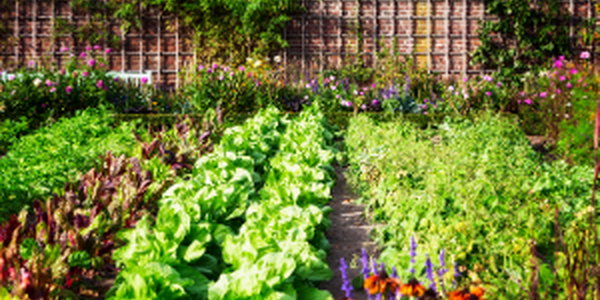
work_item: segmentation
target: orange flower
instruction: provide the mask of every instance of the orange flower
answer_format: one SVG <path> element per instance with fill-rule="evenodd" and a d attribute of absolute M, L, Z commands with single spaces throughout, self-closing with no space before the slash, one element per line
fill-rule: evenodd
<path fill-rule="evenodd" d="M 399 279 L 395 278 L 390 278 L 385 271 L 377 275 L 373 275 L 364 280 L 364 287 L 371 295 L 379 293 L 382 294 L 386 293 L 388 291 L 396 291 L 401 284 Z"/>
<path fill-rule="evenodd" d="M 416 296 L 420 297 L 424 294 L 426 290 L 424 286 L 420 284 L 417 279 L 412 278 L 407 284 L 403 284 L 400 289 L 400 293 L 403 295 L 413 297 L 411 296 Z"/>
<path fill-rule="evenodd" d="M 449 299 L 450 300 L 486 300 L 483 298 L 484 292 L 483 288 L 478 287 L 474 287 L 476 288 L 473 288 L 454 291 L 448 293 Z"/>

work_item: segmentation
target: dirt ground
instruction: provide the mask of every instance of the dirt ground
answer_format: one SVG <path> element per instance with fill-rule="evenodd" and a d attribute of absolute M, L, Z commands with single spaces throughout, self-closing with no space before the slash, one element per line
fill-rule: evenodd
<path fill-rule="evenodd" d="M 347 263 L 350 267 L 348 271 L 348 277 L 352 279 L 360 274 L 361 266 L 360 262 L 361 250 L 364 247 L 370 255 L 376 254 L 376 250 L 375 243 L 369 239 L 369 233 L 373 228 L 363 216 L 364 210 L 364 206 L 360 205 L 354 203 L 358 196 L 354 195 L 347 183 L 344 175 L 345 169 L 336 166 L 337 181 L 332 191 L 333 199 L 329 204 L 332 207 L 333 211 L 330 217 L 332 224 L 326 235 L 331 245 L 331 251 L 328 256 L 328 263 L 334 274 L 333 279 L 320 285 L 320 289 L 329 290 L 335 299 L 340 299 L 344 297 L 344 292 L 340 290 L 342 283 L 339 267 L 341 258 L 344 257 Z M 367 299 L 366 294 L 362 291 L 354 291 L 354 299 L 359 300 Z"/>

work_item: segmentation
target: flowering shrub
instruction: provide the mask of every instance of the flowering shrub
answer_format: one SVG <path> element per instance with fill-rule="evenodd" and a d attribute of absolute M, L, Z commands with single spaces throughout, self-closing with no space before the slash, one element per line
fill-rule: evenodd
<path fill-rule="evenodd" d="M 543 72 L 538 76 L 526 78 L 525 90 L 518 94 L 519 112 L 526 122 L 538 121 L 542 123 L 551 142 L 556 143 L 559 154 L 568 159 L 575 162 L 591 162 L 592 144 L 588 142 L 592 136 L 597 102 L 598 84 L 600 80 L 592 65 L 588 62 L 589 52 L 582 52 L 578 60 L 568 61 L 563 56 L 553 59 L 552 69 Z"/>
<path fill-rule="evenodd" d="M 103 60 L 97 57 L 101 48 L 94 49 L 90 47 L 87 51 L 79 53 L 78 57 L 73 57 L 66 67 L 57 72 L 38 66 L 32 60 L 28 67 L 21 69 L 7 75 L 5 81 L 0 81 L 0 119 L 17 119 L 24 116 L 34 125 L 41 123 L 46 119 L 72 115 L 75 111 L 89 107 L 96 107 L 101 104 L 122 111 L 126 108 L 144 105 L 145 100 L 138 88 L 130 89 L 125 85 L 121 84 L 118 79 L 108 75 Z M 65 52 L 69 49 L 61 49 Z"/>

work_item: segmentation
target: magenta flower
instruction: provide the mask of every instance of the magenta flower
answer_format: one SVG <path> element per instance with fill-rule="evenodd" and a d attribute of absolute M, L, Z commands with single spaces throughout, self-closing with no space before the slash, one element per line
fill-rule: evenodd
<path fill-rule="evenodd" d="M 483 80 L 490 82 L 492 82 L 492 80 L 493 80 L 491 76 L 487 76 L 487 75 L 483 77 Z"/>
<path fill-rule="evenodd" d="M 28 64 L 29 67 L 33 67 L 35 65 L 35 61 L 29 61 Z"/>
<path fill-rule="evenodd" d="M 588 59 L 590 57 L 590 53 L 587 51 L 585 51 L 581 53 L 580 56 L 581 59 Z"/>
<path fill-rule="evenodd" d="M 379 104 L 379 100 L 378 99 L 374 99 L 371 103 L 371 105 L 376 106 Z"/>
<path fill-rule="evenodd" d="M 98 80 L 96 84 L 97 87 L 99 88 L 103 88 L 104 86 L 104 85 L 102 80 Z"/>
<path fill-rule="evenodd" d="M 115 82 L 119 82 L 119 78 L 118 77 L 114 77 L 114 80 Z"/>
<path fill-rule="evenodd" d="M 241 72 L 243 72 L 245 70 L 244 66 L 241 66 L 237 69 Z"/>
<path fill-rule="evenodd" d="M 99 50 L 102 48 L 98 45 L 94 45 L 93 48 L 95 50 Z"/>
<path fill-rule="evenodd" d="M 562 68 L 564 64 L 563 64 L 562 60 L 556 60 L 554 63 L 554 68 L 560 69 Z"/>
<path fill-rule="evenodd" d="M 547 94 L 546 92 L 541 92 L 539 96 L 542 98 L 546 98 Z"/>
<path fill-rule="evenodd" d="M 557 89 L 556 92 L 556 94 L 560 94 L 561 93 L 561 89 Z"/>
<path fill-rule="evenodd" d="M 142 79 L 141 77 L 141 83 L 143 84 L 147 84 L 147 83 L 149 79 L 147 77 L 143 77 Z"/>
<path fill-rule="evenodd" d="M 69 51 L 69 48 L 67 47 L 61 47 L 60 50 L 60 52 L 65 52 Z"/>
<path fill-rule="evenodd" d="M 214 68 L 212 69 L 218 69 L 218 67 L 219 67 L 217 63 L 214 63 L 212 67 Z"/>
<path fill-rule="evenodd" d="M 374 82 L 371 86 L 372 89 L 375 89 L 376 88 L 376 84 Z"/>
<path fill-rule="evenodd" d="M 491 96 L 491 92 L 489 91 L 488 90 L 485 94 L 487 95 L 485 96 L 489 96 L 487 97 Z"/>
<path fill-rule="evenodd" d="M 87 56 L 87 53 L 85 52 L 81 52 L 79 56 L 80 57 L 82 58 Z"/>
<path fill-rule="evenodd" d="M 86 71 L 83 71 L 82 73 L 82 77 L 86 77 L 90 74 Z"/>
<path fill-rule="evenodd" d="M 91 51 L 94 49 L 90 46 L 86 46 L 85 50 L 87 51 Z"/>
<path fill-rule="evenodd" d="M 208 68 L 207 71 L 207 73 L 211 73 L 214 71 L 210 68 Z"/>
<path fill-rule="evenodd" d="M 572 85 L 569 81 L 566 85 L 567 88 L 572 88 Z"/>
<path fill-rule="evenodd" d="M 53 84 L 51 80 L 47 79 L 45 82 L 48 87 L 52 86 Z"/>
<path fill-rule="evenodd" d="M 577 74 L 578 71 L 574 68 L 572 69 L 571 69 L 570 73 L 574 75 Z"/>
<path fill-rule="evenodd" d="M 105 54 L 106 52 L 107 54 L 112 52 L 112 49 L 110 48 L 106 48 L 105 50 Z"/>
<path fill-rule="evenodd" d="M 463 80 L 463 82 L 466 82 L 464 83 L 468 82 L 468 77 L 464 77 Z"/>
<path fill-rule="evenodd" d="M 198 68 L 199 72 L 200 71 L 204 70 L 204 66 L 203 65 L 199 65 Z"/>
<path fill-rule="evenodd" d="M 87 64 L 91 67 L 94 67 L 96 63 L 97 62 L 93 59 L 90 59 Z"/>
<path fill-rule="evenodd" d="M 566 80 L 566 77 L 564 76 L 560 76 L 559 79 L 561 82 Z"/>
<path fill-rule="evenodd" d="M 529 99 L 524 100 L 524 103 L 528 105 L 531 105 L 532 104 L 532 100 L 528 98 Z"/>
<path fill-rule="evenodd" d="M 55 86 L 54 88 L 53 86 L 50 90 L 51 93 L 54 93 L 56 90 Z"/>
<path fill-rule="evenodd" d="M 362 104 L 364 105 L 361 105 L 361 109 L 364 110 L 368 109 L 367 108 L 366 104 Z"/>
<path fill-rule="evenodd" d="M 71 86 L 67 86 L 65 89 L 66 93 L 68 94 L 72 92 L 73 88 Z"/>

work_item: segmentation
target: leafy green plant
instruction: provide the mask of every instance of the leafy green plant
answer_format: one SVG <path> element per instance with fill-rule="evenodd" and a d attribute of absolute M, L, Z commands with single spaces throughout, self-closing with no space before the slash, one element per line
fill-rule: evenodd
<path fill-rule="evenodd" d="M 375 221 L 384 223 L 376 233 L 376 238 L 385 248 L 380 258 L 388 265 L 406 265 L 410 259 L 408 241 L 413 234 L 425 253 L 439 253 L 443 247 L 467 272 L 472 282 L 482 282 L 486 290 L 502 299 L 511 299 L 525 295 L 519 284 L 527 281 L 532 272 L 529 268 L 531 236 L 535 237 L 537 250 L 546 260 L 554 257 L 554 207 L 559 204 L 561 212 L 561 224 L 576 224 L 575 212 L 584 210 L 590 193 L 589 167 L 569 167 L 563 162 L 542 165 L 516 124 L 507 119 L 485 114 L 473 121 L 463 120 L 447 120 L 435 129 L 421 130 L 414 125 L 402 120 L 378 124 L 364 117 L 355 119 L 349 129 L 346 144 L 349 148 L 349 157 L 352 167 L 352 178 L 367 199 L 371 218 Z M 398 270 L 399 275 L 408 271 Z"/>

